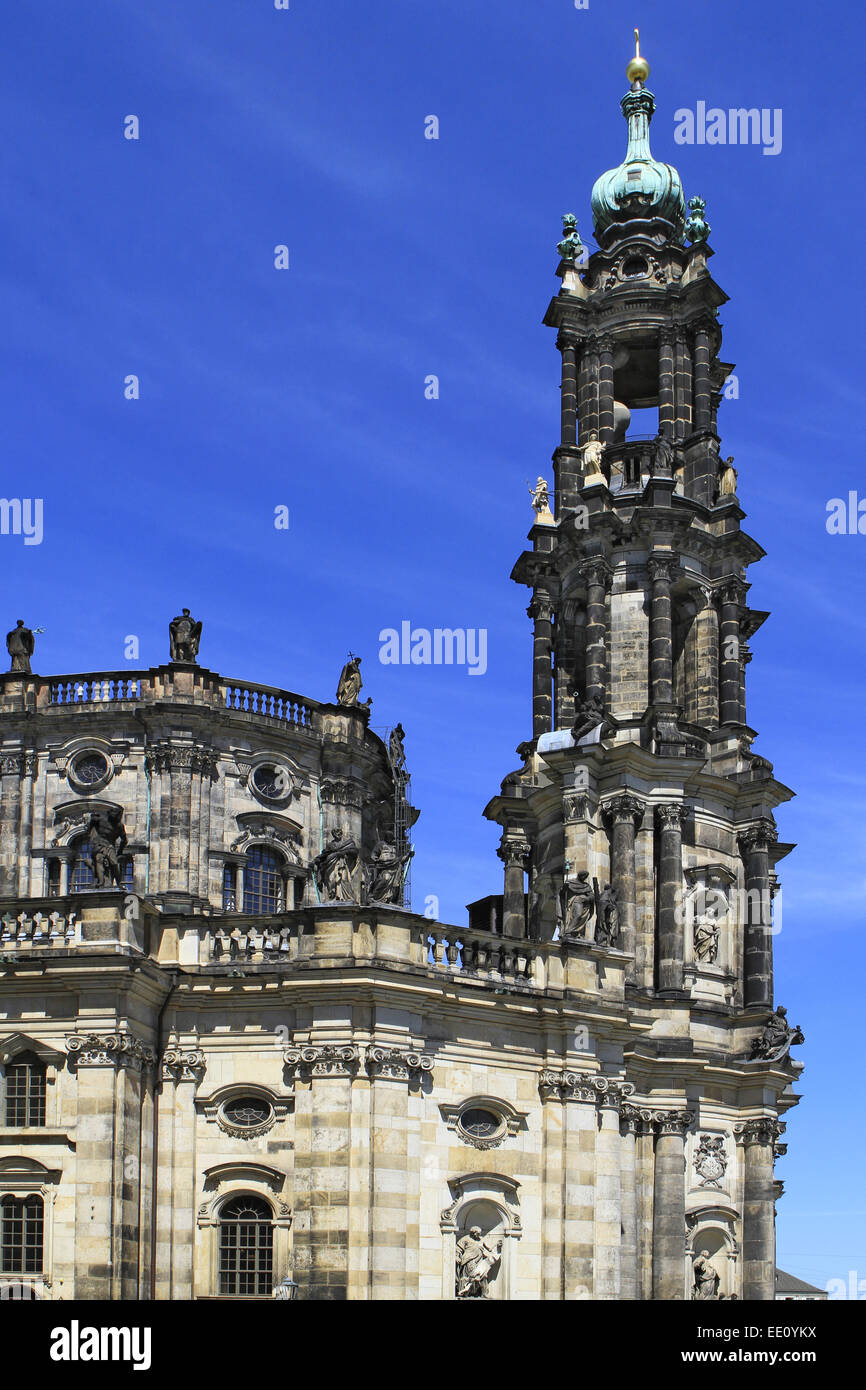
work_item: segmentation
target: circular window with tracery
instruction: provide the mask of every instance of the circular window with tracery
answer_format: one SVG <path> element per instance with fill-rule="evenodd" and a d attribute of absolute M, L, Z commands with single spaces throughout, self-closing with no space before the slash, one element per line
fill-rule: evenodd
<path fill-rule="evenodd" d="M 504 1128 L 502 1117 L 490 1110 L 479 1107 L 473 1107 L 462 1112 L 459 1118 L 458 1125 L 461 1134 L 472 1142 L 494 1142 L 500 1135 Z"/>
<path fill-rule="evenodd" d="M 225 1132 L 241 1137 L 251 1137 L 263 1133 L 270 1128 L 274 1121 L 273 1107 L 265 1098 L 254 1096 L 243 1096 L 225 1102 L 220 1111 L 219 1122 Z"/>
<path fill-rule="evenodd" d="M 265 800 L 274 802 L 286 800 L 292 789 L 292 785 L 290 776 L 286 769 L 275 764 L 263 763 L 257 766 L 252 775 L 252 785 L 255 792 Z"/>
<path fill-rule="evenodd" d="M 111 766 L 107 757 L 100 750 L 90 749 L 76 754 L 71 761 L 68 772 L 70 781 L 81 788 L 89 791 L 107 782 L 111 774 Z"/>

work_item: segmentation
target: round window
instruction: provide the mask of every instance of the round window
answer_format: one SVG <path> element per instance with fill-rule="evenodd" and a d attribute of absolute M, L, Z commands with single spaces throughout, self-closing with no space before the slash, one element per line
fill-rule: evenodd
<path fill-rule="evenodd" d="M 108 760 L 104 754 L 97 750 L 86 750 L 74 757 L 70 770 L 70 776 L 73 781 L 84 787 L 91 787 L 103 781 L 108 777 L 110 770 Z"/>
<path fill-rule="evenodd" d="M 251 1129 L 267 1123 L 271 1115 L 271 1107 L 266 1100 L 256 1097 L 245 1097 L 227 1102 L 223 1108 L 223 1115 L 227 1123 L 233 1126 L 244 1129 Z"/>
<path fill-rule="evenodd" d="M 273 764 L 260 764 L 255 768 L 252 778 L 253 787 L 258 794 L 268 800 L 276 801 L 284 799 L 291 789 L 291 780 L 286 770 Z"/>
<path fill-rule="evenodd" d="M 638 278 L 646 276 L 649 271 L 649 266 L 646 260 L 638 256 L 627 258 L 622 267 L 622 274 L 624 278 Z"/>
<path fill-rule="evenodd" d="M 460 1129 L 469 1137 L 473 1139 L 490 1139 L 498 1132 L 501 1126 L 500 1117 L 490 1110 L 476 1107 L 466 1110 L 461 1114 L 459 1122 Z"/>

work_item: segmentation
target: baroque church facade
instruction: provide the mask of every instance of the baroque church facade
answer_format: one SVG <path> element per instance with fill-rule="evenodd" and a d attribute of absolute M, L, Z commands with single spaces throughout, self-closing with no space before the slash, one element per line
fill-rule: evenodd
<path fill-rule="evenodd" d="M 0 1296 L 54 1299 L 510 1299 L 514 1300 L 774 1298 L 776 1158 L 801 1065 L 789 1053 L 802 1036 L 774 1003 L 772 900 L 783 855 L 773 813 L 791 794 L 752 748 L 744 691 L 749 639 L 767 615 L 749 606 L 747 568 L 764 553 L 745 532 L 733 461 L 721 461 L 717 415 L 726 376 L 703 200 L 685 201 L 677 171 L 650 154 L 648 64 L 636 54 L 621 107 L 629 130 L 626 158 L 592 189 L 596 250 L 589 255 L 570 216 L 558 248 L 560 288 L 546 314 L 562 358 L 561 430 L 551 487 L 539 479 L 530 536 L 511 577 L 528 589 L 533 636 L 532 729 L 484 815 L 501 826 L 502 891 L 470 905 L 468 926 L 442 924 L 410 911 L 406 886 L 414 817 L 401 730 L 373 731 L 357 658 L 348 660 L 332 703 L 224 677 L 199 663 L 202 627 L 186 610 L 170 623 L 170 661 L 149 671 L 36 676 L 33 636 L 22 622 L 6 639 L 13 665 L 0 685 Z M 630 411 L 658 411 L 652 438 L 629 432 Z"/>

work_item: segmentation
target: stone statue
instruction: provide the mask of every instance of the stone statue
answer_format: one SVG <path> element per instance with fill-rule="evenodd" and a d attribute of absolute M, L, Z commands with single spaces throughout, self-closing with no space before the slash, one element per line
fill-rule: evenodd
<path fill-rule="evenodd" d="M 355 706 L 359 704 L 359 696 L 362 685 L 360 666 L 362 658 L 351 653 L 348 660 L 342 669 L 336 695 L 337 703 L 344 706 Z"/>
<path fill-rule="evenodd" d="M 405 868 L 414 852 L 411 848 L 406 849 L 402 854 L 398 854 L 396 847 L 392 844 L 380 840 L 372 854 L 367 869 L 367 887 L 366 894 L 368 902 L 387 903 L 400 903 L 402 898 L 402 888 Z"/>
<path fill-rule="evenodd" d="M 539 475 L 534 490 L 531 484 L 527 483 L 532 499 L 532 505 L 536 514 L 536 523 L 545 524 L 554 524 L 554 519 L 550 510 L 548 485 L 545 479 Z"/>
<path fill-rule="evenodd" d="M 788 1024 L 786 1008 L 778 1006 L 760 1033 L 753 1041 L 748 1060 L 780 1061 L 788 1055 L 792 1045 L 799 1045 L 805 1041 L 803 1032 L 798 1026 L 792 1027 Z"/>
<path fill-rule="evenodd" d="M 401 722 L 390 732 L 389 743 L 389 757 L 395 777 L 404 779 L 407 775 L 406 770 L 404 743 L 405 734 Z"/>
<path fill-rule="evenodd" d="M 711 229 L 710 225 L 705 220 L 703 215 L 706 209 L 706 202 L 698 195 L 688 200 L 687 206 L 690 213 L 685 225 L 685 237 L 694 244 L 704 243 L 708 239 Z"/>
<path fill-rule="evenodd" d="M 172 662 L 196 663 L 202 630 L 202 622 L 196 622 L 191 618 L 189 608 L 183 608 L 182 614 L 173 618 L 169 625 L 170 639 L 170 658 Z"/>
<path fill-rule="evenodd" d="M 603 703 L 598 697 L 594 696 L 582 699 L 576 694 L 574 698 L 575 708 L 575 719 L 572 729 L 573 739 L 577 742 L 591 732 L 601 724 L 600 736 L 604 737 L 613 727 L 612 722 L 605 712 Z"/>
<path fill-rule="evenodd" d="M 569 877 L 570 864 L 566 863 L 566 877 L 560 892 L 561 924 L 560 939 L 565 942 L 585 939 L 588 926 L 596 906 L 594 890 L 588 881 L 588 871 L 580 871 L 575 880 Z"/>
<path fill-rule="evenodd" d="M 595 938 L 598 944 L 614 947 L 619 935 L 619 908 L 616 890 L 607 883 L 598 900 L 596 929 Z"/>
<path fill-rule="evenodd" d="M 708 914 L 703 914 L 695 920 L 693 941 L 695 959 L 701 963 L 714 964 L 718 957 L 720 934 L 720 926 L 717 920 Z"/>
<path fill-rule="evenodd" d="M 733 466 L 734 456 L 729 456 L 719 467 L 718 496 L 736 496 L 738 475 L 737 471 Z"/>
<path fill-rule="evenodd" d="M 106 877 L 118 888 L 122 887 L 122 866 L 120 856 L 127 843 L 127 837 L 122 821 L 122 812 L 119 807 L 105 811 L 98 811 L 91 814 L 86 838 L 89 846 L 94 876 L 97 887 L 105 887 Z"/>
<path fill-rule="evenodd" d="M 501 1259 L 502 1239 L 493 1242 L 483 1236 L 480 1226 L 473 1226 L 467 1235 L 458 1240 L 456 1247 L 456 1295 L 458 1299 L 489 1298 L 490 1269 Z"/>
<path fill-rule="evenodd" d="M 8 633 L 6 639 L 7 650 L 11 657 L 11 663 L 10 670 L 14 672 L 31 673 L 30 659 L 33 654 L 35 646 L 34 632 L 25 626 L 24 620 L 18 619 L 15 629 Z"/>
<path fill-rule="evenodd" d="M 674 451 L 673 446 L 665 436 L 660 434 L 656 437 L 654 457 L 654 470 L 657 475 L 665 477 L 673 476 Z"/>
<path fill-rule="evenodd" d="M 358 845 L 350 836 L 344 839 L 341 827 L 334 827 L 331 832 L 331 840 L 311 864 L 309 869 L 314 875 L 321 901 L 333 901 L 357 902 L 359 898 L 354 877 L 359 857 Z"/>
<path fill-rule="evenodd" d="M 584 486 L 587 486 L 590 482 L 605 481 L 602 464 L 606 445 L 599 441 L 595 432 L 591 432 L 588 440 L 581 450 L 584 479 Z"/>
<path fill-rule="evenodd" d="M 708 1250 L 703 1250 L 693 1259 L 693 1276 L 694 1280 L 692 1298 L 698 1300 L 718 1300 L 719 1292 L 720 1276 L 711 1262 Z"/>

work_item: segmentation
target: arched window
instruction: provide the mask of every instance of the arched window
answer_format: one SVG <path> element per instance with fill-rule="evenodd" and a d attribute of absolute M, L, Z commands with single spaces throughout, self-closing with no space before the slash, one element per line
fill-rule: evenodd
<path fill-rule="evenodd" d="M 273 1281 L 273 1216 L 270 1206 L 263 1200 L 253 1196 L 244 1195 L 230 1200 L 221 1208 L 220 1221 L 219 1288 L 221 1295 L 232 1297 L 271 1297 Z"/>
<path fill-rule="evenodd" d="M 72 842 L 75 853 L 70 876 L 70 893 L 78 893 L 97 887 L 92 864 L 91 849 L 86 837 L 79 837 Z M 131 893 L 133 887 L 133 862 L 129 855 L 121 857 L 123 871 L 122 878 L 122 886 Z"/>
<path fill-rule="evenodd" d="M 260 915 L 284 911 L 285 905 L 285 863 L 281 856 L 266 847 L 254 845 L 247 852 L 244 868 L 243 911 L 249 914 Z"/>
<path fill-rule="evenodd" d="M 16 1055 L 7 1065 L 5 1071 L 5 1124 L 11 1127 L 44 1126 L 46 1106 L 46 1067 L 33 1053 L 25 1052 Z"/>
<path fill-rule="evenodd" d="M 43 1199 L 35 1195 L 20 1198 L 8 1195 L 0 1199 L 0 1274 L 40 1274 L 43 1270 L 43 1232 L 44 1226 Z"/>

